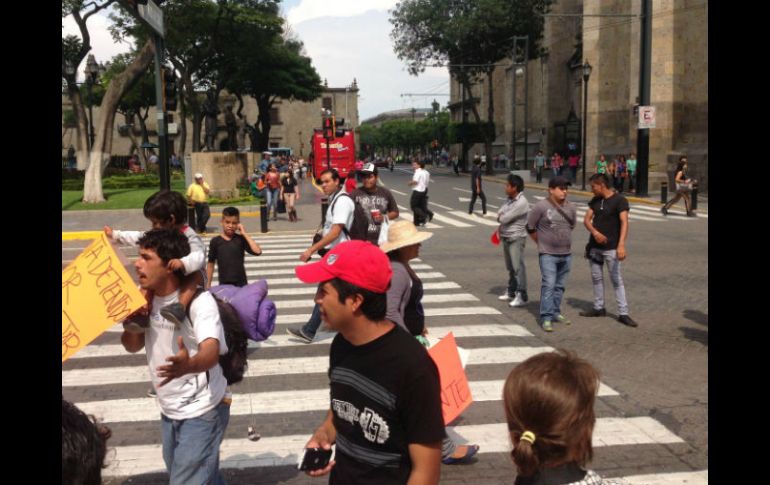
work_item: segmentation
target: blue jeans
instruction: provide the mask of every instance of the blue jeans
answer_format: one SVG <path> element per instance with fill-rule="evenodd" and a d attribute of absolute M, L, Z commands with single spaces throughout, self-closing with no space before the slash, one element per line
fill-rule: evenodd
<path fill-rule="evenodd" d="M 565 255 L 560 255 L 540 254 L 539 259 L 540 269 L 542 274 L 540 312 L 541 322 L 547 320 L 553 321 L 561 313 L 560 306 L 565 289 L 565 283 L 571 267 L 571 254 Z"/>
<path fill-rule="evenodd" d="M 614 288 L 616 301 L 619 315 L 628 315 L 628 307 L 625 292 L 624 285 L 620 271 L 620 262 L 617 258 L 617 250 L 603 250 L 596 248 L 591 248 L 591 254 L 600 257 L 607 266 L 610 279 Z M 594 309 L 599 310 L 605 308 L 604 293 L 603 264 L 597 264 L 591 259 L 589 259 L 593 286 L 594 300 Z"/>
<path fill-rule="evenodd" d="M 272 208 L 274 214 L 276 214 L 277 205 L 277 201 L 280 193 L 280 188 L 272 189 L 268 187 L 264 190 L 266 191 L 267 202 L 266 200 L 267 207 L 268 217 Z"/>
<path fill-rule="evenodd" d="M 225 481 L 219 470 L 219 457 L 220 445 L 229 422 L 230 412 L 230 405 L 221 401 L 215 408 L 198 417 L 184 420 L 173 420 L 161 414 L 162 428 L 163 457 L 169 476 L 169 485 L 196 484 L 203 484 L 226 485 Z"/>
<path fill-rule="evenodd" d="M 322 322 L 320 311 L 320 306 L 317 304 L 315 304 L 312 311 L 311 316 L 309 320 L 302 328 L 302 332 L 306 335 L 310 337 L 314 337 L 316 333 Z"/>
<path fill-rule="evenodd" d="M 524 261 L 524 251 L 527 237 L 520 238 L 502 238 L 504 256 L 506 268 L 509 274 L 507 290 L 509 296 L 513 297 L 517 291 L 526 296 L 527 292 L 526 271 Z"/>

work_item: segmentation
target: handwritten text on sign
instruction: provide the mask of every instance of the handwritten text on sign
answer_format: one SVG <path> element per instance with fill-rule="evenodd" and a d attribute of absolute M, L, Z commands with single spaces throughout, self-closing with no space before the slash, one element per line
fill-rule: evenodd
<path fill-rule="evenodd" d="M 143 306 L 146 302 L 106 236 L 102 234 L 62 271 L 62 363 L 109 328 Z"/>
<path fill-rule="evenodd" d="M 431 347 L 428 352 L 436 364 L 439 372 L 440 380 L 442 409 L 445 425 L 447 425 L 463 412 L 473 401 L 466 374 L 462 366 L 455 339 L 451 332 L 437 344 Z"/>

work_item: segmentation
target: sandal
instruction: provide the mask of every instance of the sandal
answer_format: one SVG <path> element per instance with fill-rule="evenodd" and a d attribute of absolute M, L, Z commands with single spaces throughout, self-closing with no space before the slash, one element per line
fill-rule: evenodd
<path fill-rule="evenodd" d="M 457 458 L 452 457 L 442 458 L 442 463 L 448 465 L 458 464 L 469 461 L 479 450 L 479 445 L 467 445 L 467 450 L 464 456 Z"/>

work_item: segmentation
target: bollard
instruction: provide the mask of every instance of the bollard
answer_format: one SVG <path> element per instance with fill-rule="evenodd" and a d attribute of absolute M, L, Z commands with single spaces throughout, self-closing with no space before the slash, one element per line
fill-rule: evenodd
<path fill-rule="evenodd" d="M 666 205 L 667 201 L 667 195 L 668 185 L 667 181 L 663 181 L 662 183 L 661 181 L 661 203 Z"/>
<path fill-rule="evenodd" d="M 698 187 L 697 183 L 693 183 L 693 185 L 691 193 L 691 209 L 692 211 L 697 210 Z"/>
<path fill-rule="evenodd" d="M 261 233 L 268 233 L 268 213 L 266 199 L 261 197 L 260 208 L 260 213 Z"/>
<path fill-rule="evenodd" d="M 322 225 L 325 224 L 325 220 L 328 207 L 328 197 L 323 197 L 321 200 L 321 210 L 322 212 L 321 217 L 321 221 Z"/>

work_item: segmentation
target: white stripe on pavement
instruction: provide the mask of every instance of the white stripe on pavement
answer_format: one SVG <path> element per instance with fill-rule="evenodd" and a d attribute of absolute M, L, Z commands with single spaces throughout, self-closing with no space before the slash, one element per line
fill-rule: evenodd
<path fill-rule="evenodd" d="M 441 294 L 437 295 L 433 294 L 427 294 L 423 296 L 422 303 L 443 303 L 450 302 L 473 301 L 479 301 L 479 299 L 470 293 L 458 293 L 456 294 Z M 276 309 L 299 308 L 314 307 L 314 302 L 308 298 L 309 299 L 295 300 L 281 300 L 275 301 Z"/>
<path fill-rule="evenodd" d="M 233 399 L 230 412 L 231 416 L 240 416 L 254 414 L 294 413 L 326 410 L 329 406 L 329 388 L 247 393 L 240 393 L 250 386 L 246 384 L 238 387 Z M 96 416 L 105 423 L 151 421 L 158 419 L 160 410 L 156 399 L 149 399 L 143 396 L 139 398 L 121 399 L 88 402 L 75 404 L 85 413 Z M 501 401 L 503 392 L 504 380 L 491 380 L 487 381 L 470 381 L 469 385 L 473 402 Z M 618 394 L 610 388 L 601 384 L 598 395 L 604 397 Z"/>
<path fill-rule="evenodd" d="M 399 211 L 399 218 L 407 220 L 413 220 L 413 215 L 405 206 L 398 205 Z M 429 222 L 425 224 L 425 228 L 430 229 L 437 229 L 442 227 L 442 226 Z"/>
<path fill-rule="evenodd" d="M 472 191 L 470 190 L 464 189 L 453 187 L 452 189 L 454 190 L 463 192 L 468 193 L 472 193 Z"/>
<path fill-rule="evenodd" d="M 475 216 L 459 211 L 450 211 L 450 214 L 457 217 L 479 223 L 484 225 L 498 227 L 499 223 L 491 221 L 479 216 Z"/>
<path fill-rule="evenodd" d="M 442 209 L 449 210 L 453 210 L 453 208 L 451 207 L 446 206 L 430 201 L 429 200 L 429 204 L 432 205 L 433 205 Z"/>
<path fill-rule="evenodd" d="M 101 385 L 136 382 L 150 382 L 148 366 L 140 364 L 133 366 L 121 366 L 105 368 L 78 369 L 62 371 L 62 387 Z M 248 359 L 251 363 L 247 369 L 246 375 L 252 377 L 315 373 L 320 372 L 325 372 L 328 366 L 328 356 L 269 359 L 258 359 L 254 356 Z M 491 347 L 492 348 L 471 348 L 468 365 L 518 363 L 536 354 L 553 350 L 549 347 Z"/>
<path fill-rule="evenodd" d="M 254 442 L 250 441 L 246 438 L 223 440 L 220 449 L 220 467 L 225 468 L 241 468 L 286 466 L 297 465 L 299 454 L 310 436 L 312 429 L 303 434 L 266 437 Z M 606 442 L 614 436 L 632 436 L 635 444 L 658 444 L 677 443 L 683 441 L 649 417 L 620 419 L 609 421 L 614 418 L 601 418 L 597 420 L 593 438 L 595 446 L 609 446 Z M 115 447 L 107 468 L 103 469 L 103 476 L 128 476 L 151 473 L 166 472 L 162 457 L 162 446 L 158 444 Z M 447 428 L 449 435 L 464 442 L 481 443 L 480 453 L 507 452 L 511 449 L 506 424 L 501 424 L 460 426 Z M 675 482 L 648 482 L 670 484 Z M 324 417 L 319 412 L 319 420 Z"/>
<path fill-rule="evenodd" d="M 392 188 L 389 189 L 389 190 L 394 193 L 404 196 L 410 195 L 409 194 L 396 190 Z"/>

